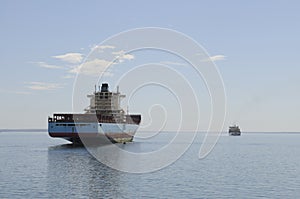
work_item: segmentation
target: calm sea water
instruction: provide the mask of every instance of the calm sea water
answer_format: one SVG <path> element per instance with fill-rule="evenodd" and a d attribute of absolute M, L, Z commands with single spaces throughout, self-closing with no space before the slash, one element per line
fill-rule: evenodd
<path fill-rule="evenodd" d="M 191 147 L 180 159 L 170 166 L 159 171 L 145 174 L 130 174 L 114 170 L 100 163 L 95 159 L 82 147 L 72 147 L 64 140 L 48 138 L 47 133 L 25 133 L 4 132 L 0 134 L 0 198 L 64 198 L 68 197 L 75 198 L 300 198 L 300 134 L 279 134 L 245 133 L 240 137 L 230 137 L 226 135 L 222 136 L 214 149 L 205 159 L 199 160 L 198 154 L 203 135 L 198 135 Z M 164 140 L 149 141 L 141 140 L 124 146 L 132 149 L 144 147 L 149 149 L 166 144 Z"/>

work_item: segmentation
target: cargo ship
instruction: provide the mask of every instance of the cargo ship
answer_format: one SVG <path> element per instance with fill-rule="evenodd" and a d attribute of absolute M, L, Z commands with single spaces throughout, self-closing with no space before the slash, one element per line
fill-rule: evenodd
<path fill-rule="evenodd" d="M 71 113 L 54 113 L 53 116 L 48 118 L 48 132 L 51 137 L 56 138 L 63 138 L 75 144 L 92 143 L 108 143 L 107 140 L 111 143 L 121 143 L 132 142 L 135 134 L 141 121 L 141 114 L 125 114 L 125 111 L 120 106 L 121 99 L 126 97 L 119 92 L 119 87 L 117 87 L 117 92 L 110 92 L 108 83 L 103 83 L 97 92 L 97 88 L 95 85 L 95 93 L 86 96 L 90 98 L 90 105 L 86 108 L 84 113 L 79 113 L 75 114 Z"/>
<path fill-rule="evenodd" d="M 234 136 L 240 136 L 241 134 L 241 132 L 239 126 L 235 125 L 231 126 L 229 128 L 229 135 Z"/>

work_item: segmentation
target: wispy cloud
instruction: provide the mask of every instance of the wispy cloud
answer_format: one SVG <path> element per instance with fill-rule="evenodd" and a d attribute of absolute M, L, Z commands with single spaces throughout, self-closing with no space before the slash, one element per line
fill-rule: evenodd
<path fill-rule="evenodd" d="M 63 69 L 64 67 L 56 65 L 49 64 L 45 62 L 30 62 L 36 64 L 41 67 L 51 69 Z"/>
<path fill-rule="evenodd" d="M 226 56 L 224 55 L 213 55 L 215 56 L 211 56 L 200 61 L 205 62 L 211 62 L 212 60 L 212 62 L 225 60 L 226 58 Z M 203 54 L 196 54 L 198 57 L 199 55 L 203 56 Z"/>
<path fill-rule="evenodd" d="M 69 73 L 77 74 L 82 74 L 92 76 L 98 76 L 102 74 L 104 76 L 113 76 L 110 65 L 111 66 L 117 64 L 119 64 L 127 60 L 131 60 L 135 58 L 132 54 L 125 53 L 125 51 L 121 50 L 122 51 L 112 52 L 111 51 L 110 55 L 114 56 L 110 58 L 115 59 L 117 59 L 113 62 L 114 61 L 108 61 L 104 59 L 95 59 L 87 61 L 84 63 L 80 65 L 76 66 L 70 70 L 69 69 Z M 102 49 L 113 49 L 116 47 L 112 46 L 97 46 L 97 48 Z"/>
<path fill-rule="evenodd" d="M 70 74 L 68 74 L 61 77 L 64 79 L 70 79 L 75 78 L 75 76 Z M 72 70 L 73 70 L 73 69 L 72 68 Z"/>
<path fill-rule="evenodd" d="M 226 58 L 226 56 L 222 55 L 214 55 L 216 56 L 211 56 L 210 59 L 212 61 L 219 61 L 227 59 Z"/>
<path fill-rule="evenodd" d="M 187 66 L 186 65 L 185 63 L 178 62 L 164 61 L 159 63 L 163 64 L 168 65 L 183 66 Z"/>
<path fill-rule="evenodd" d="M 59 84 L 55 83 L 37 82 L 25 82 L 26 86 L 25 87 L 30 89 L 33 90 L 41 90 L 39 91 L 46 90 L 55 90 L 63 87 Z"/>
<path fill-rule="evenodd" d="M 132 60 L 136 57 L 134 55 L 127 53 L 123 50 L 117 51 L 112 51 L 117 47 L 110 45 L 95 45 L 91 47 L 91 51 L 96 51 L 100 55 L 108 58 L 94 58 L 93 60 L 89 60 L 82 63 L 83 59 L 85 58 L 84 54 L 80 53 L 75 53 L 75 52 L 52 56 L 51 57 L 64 62 L 64 66 L 52 65 L 45 62 L 34 62 L 41 67 L 55 69 L 66 69 L 67 73 L 61 76 L 64 79 L 75 78 L 74 74 L 80 73 L 81 74 L 93 76 L 97 76 L 101 74 L 107 76 L 114 76 L 109 67 L 113 64 L 119 64 L 128 60 Z M 59 85 L 53 84 L 45 84 L 41 82 L 32 82 L 26 86 L 34 90 L 49 90 L 54 89 Z M 115 60 L 114 62 L 106 60 Z M 108 50 L 105 53 L 104 50 Z"/>
<path fill-rule="evenodd" d="M 83 65 L 76 66 L 68 72 L 75 74 L 79 73 L 81 74 L 93 76 L 97 76 L 100 74 L 102 74 L 106 76 L 112 76 L 111 72 L 110 72 L 107 70 L 110 65 L 115 64 L 115 63 L 106 60 L 100 59 L 95 59 L 93 60 L 85 62 Z"/>
<path fill-rule="evenodd" d="M 123 50 L 114 52 L 111 53 L 117 57 L 114 58 L 119 59 L 117 60 L 121 63 L 125 61 L 126 60 L 131 60 L 135 58 L 134 55 L 126 53 L 124 52 L 126 51 Z"/>
<path fill-rule="evenodd" d="M 91 47 L 92 52 L 94 50 L 100 50 L 111 49 L 115 49 L 115 46 L 109 45 L 95 45 Z"/>
<path fill-rule="evenodd" d="M 53 56 L 53 58 L 59 59 L 59 60 L 73 64 L 77 64 L 81 62 L 83 59 L 83 54 L 79 53 L 65 53 L 67 54 Z"/>

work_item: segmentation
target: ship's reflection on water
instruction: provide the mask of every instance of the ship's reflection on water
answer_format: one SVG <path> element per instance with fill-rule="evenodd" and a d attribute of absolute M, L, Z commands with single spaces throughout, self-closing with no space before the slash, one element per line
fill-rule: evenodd
<path fill-rule="evenodd" d="M 47 193 L 51 193 L 50 198 L 58 197 L 89 198 L 122 198 L 129 196 L 128 198 L 145 197 L 154 193 L 152 191 L 159 189 L 158 183 L 161 179 L 165 175 L 163 171 L 145 174 L 133 174 L 120 171 L 113 169 L 98 161 L 95 157 L 100 158 L 102 162 L 107 162 L 111 161 L 115 164 L 122 168 L 134 167 L 135 166 L 142 167 L 149 163 L 142 158 L 135 161 L 128 161 L 121 151 L 126 151 L 134 153 L 145 153 L 155 151 L 168 144 L 169 137 L 172 138 L 175 134 L 164 134 L 156 139 L 156 141 L 140 139 L 136 139 L 134 142 L 125 144 L 119 143 L 110 146 L 106 145 L 99 147 L 92 146 L 87 149 L 83 146 L 74 146 L 71 144 L 67 144 L 48 147 L 47 170 Z M 111 150 L 111 146 L 118 146 L 121 150 Z M 160 194 L 165 193 L 161 189 Z"/>
<path fill-rule="evenodd" d="M 132 179 L 134 181 L 139 179 L 139 175 L 126 173 L 115 170 L 103 164 L 93 157 L 84 146 L 75 146 L 71 144 L 66 144 L 48 147 L 48 156 L 47 163 L 48 161 L 47 176 L 47 192 L 52 193 L 50 197 L 53 198 L 57 196 L 73 197 L 76 198 L 76 196 L 92 198 L 119 198 L 130 193 L 135 191 L 136 187 L 129 186 L 128 180 Z M 140 148 L 141 143 L 136 142 L 124 145 L 119 143 L 119 147 L 124 149 L 133 147 L 136 149 Z"/>
<path fill-rule="evenodd" d="M 84 147 L 66 144 L 48 148 L 48 161 L 47 178 L 48 182 L 47 184 L 48 192 L 54 194 L 50 197 L 60 196 L 72 197 L 76 198 L 76 196 L 93 198 L 114 197 L 118 197 L 120 193 L 120 178 L 122 178 L 122 173 L 112 169 L 99 162 L 93 157 L 89 153 Z"/>

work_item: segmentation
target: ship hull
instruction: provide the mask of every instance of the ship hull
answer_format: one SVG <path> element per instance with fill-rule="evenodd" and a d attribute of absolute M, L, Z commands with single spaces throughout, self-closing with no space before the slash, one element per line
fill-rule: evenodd
<path fill-rule="evenodd" d="M 137 129 L 138 129 L 138 124 L 114 123 L 68 123 L 56 122 L 52 122 L 48 124 L 48 131 L 50 136 L 56 138 L 62 138 L 67 140 L 75 144 L 98 144 L 119 143 L 132 142 Z"/>
<path fill-rule="evenodd" d="M 240 136 L 241 134 L 241 132 L 229 132 L 229 135 L 232 136 Z"/>

